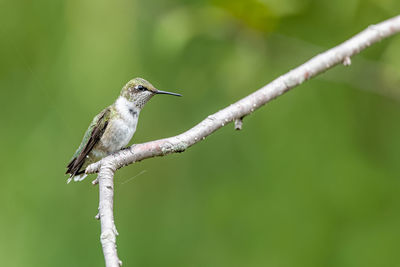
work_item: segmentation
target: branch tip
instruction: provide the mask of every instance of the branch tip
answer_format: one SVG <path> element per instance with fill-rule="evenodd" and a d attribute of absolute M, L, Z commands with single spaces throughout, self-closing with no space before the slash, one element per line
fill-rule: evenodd
<path fill-rule="evenodd" d="M 239 118 L 241 119 L 236 119 L 234 123 L 234 129 L 237 130 L 242 130 L 243 121 L 243 117 Z"/>
<path fill-rule="evenodd" d="M 343 61 L 344 62 L 342 62 L 344 66 L 350 66 L 352 62 L 351 63 L 351 58 L 348 56 L 346 56 Z"/>

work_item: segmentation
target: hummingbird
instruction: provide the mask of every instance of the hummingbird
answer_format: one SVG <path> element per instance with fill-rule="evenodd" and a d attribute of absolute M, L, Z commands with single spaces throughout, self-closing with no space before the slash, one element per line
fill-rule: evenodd
<path fill-rule="evenodd" d="M 123 148 L 128 144 L 135 132 L 137 125 L 140 112 L 146 103 L 156 94 L 163 94 L 177 96 L 183 96 L 175 93 L 158 90 L 149 82 L 142 78 L 134 78 L 127 83 L 122 89 L 118 98 L 113 104 L 107 107 L 95 116 L 84 135 L 81 143 L 67 166 L 66 174 L 70 174 L 67 183 L 74 179 L 74 181 L 81 181 L 86 177 L 85 170 L 88 165 L 97 161 L 106 156 Z"/>

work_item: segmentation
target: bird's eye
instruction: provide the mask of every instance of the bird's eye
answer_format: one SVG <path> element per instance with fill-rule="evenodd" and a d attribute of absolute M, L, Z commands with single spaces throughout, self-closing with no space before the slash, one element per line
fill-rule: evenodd
<path fill-rule="evenodd" d="M 148 89 L 142 85 L 138 85 L 134 88 L 140 91 L 144 91 Z"/>

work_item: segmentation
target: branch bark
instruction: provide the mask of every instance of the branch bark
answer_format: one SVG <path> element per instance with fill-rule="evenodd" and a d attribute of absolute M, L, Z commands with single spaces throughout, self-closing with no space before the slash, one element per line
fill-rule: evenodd
<path fill-rule="evenodd" d="M 114 165 L 109 162 L 105 162 L 100 168 L 98 177 L 99 183 L 99 212 L 97 216 L 101 222 L 101 234 L 100 239 L 105 259 L 106 266 L 121 266 L 122 262 L 118 258 L 116 246 L 116 237 L 118 233 L 115 226 L 114 220 L 113 209 L 113 205 L 114 187 L 113 178 L 115 171 Z"/>
<path fill-rule="evenodd" d="M 370 26 L 366 29 L 343 43 L 329 50 L 314 57 L 305 63 L 283 75 L 253 93 L 231 105 L 209 116 L 189 130 L 181 134 L 172 137 L 135 145 L 108 156 L 86 168 L 86 173 L 89 174 L 98 172 L 99 192 L 100 190 L 99 210 L 101 225 L 101 241 L 107 267 L 115 267 L 120 266 L 116 248 L 116 238 L 117 232 L 114 224 L 113 211 L 113 177 L 116 170 L 122 167 L 144 159 L 185 151 L 189 147 L 203 140 L 217 130 L 233 121 L 237 121 L 237 128 L 241 128 L 243 118 L 270 101 L 311 78 L 339 64 L 347 66 L 351 64 L 351 57 L 373 44 L 383 39 L 400 32 L 400 16 L 396 16 L 378 24 Z"/>

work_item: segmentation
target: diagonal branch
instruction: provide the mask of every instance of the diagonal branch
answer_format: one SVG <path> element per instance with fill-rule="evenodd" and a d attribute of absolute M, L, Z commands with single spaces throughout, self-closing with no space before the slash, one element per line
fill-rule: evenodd
<path fill-rule="evenodd" d="M 118 267 L 121 263 L 118 259 L 115 240 L 117 233 L 115 228 L 113 216 L 113 177 L 116 170 L 122 167 L 144 159 L 184 151 L 189 147 L 203 140 L 217 130 L 231 122 L 236 120 L 237 128 L 241 128 L 242 118 L 248 115 L 265 104 L 307 80 L 339 64 L 351 65 L 351 57 L 374 43 L 400 32 L 400 15 L 378 24 L 373 25 L 341 44 L 329 50 L 314 57 L 305 63 L 283 75 L 246 97 L 208 117 L 194 127 L 179 135 L 172 137 L 135 145 L 108 156 L 86 168 L 87 174 L 99 172 L 98 176 L 100 195 L 99 211 L 101 222 L 101 240 L 107 267 Z"/>

